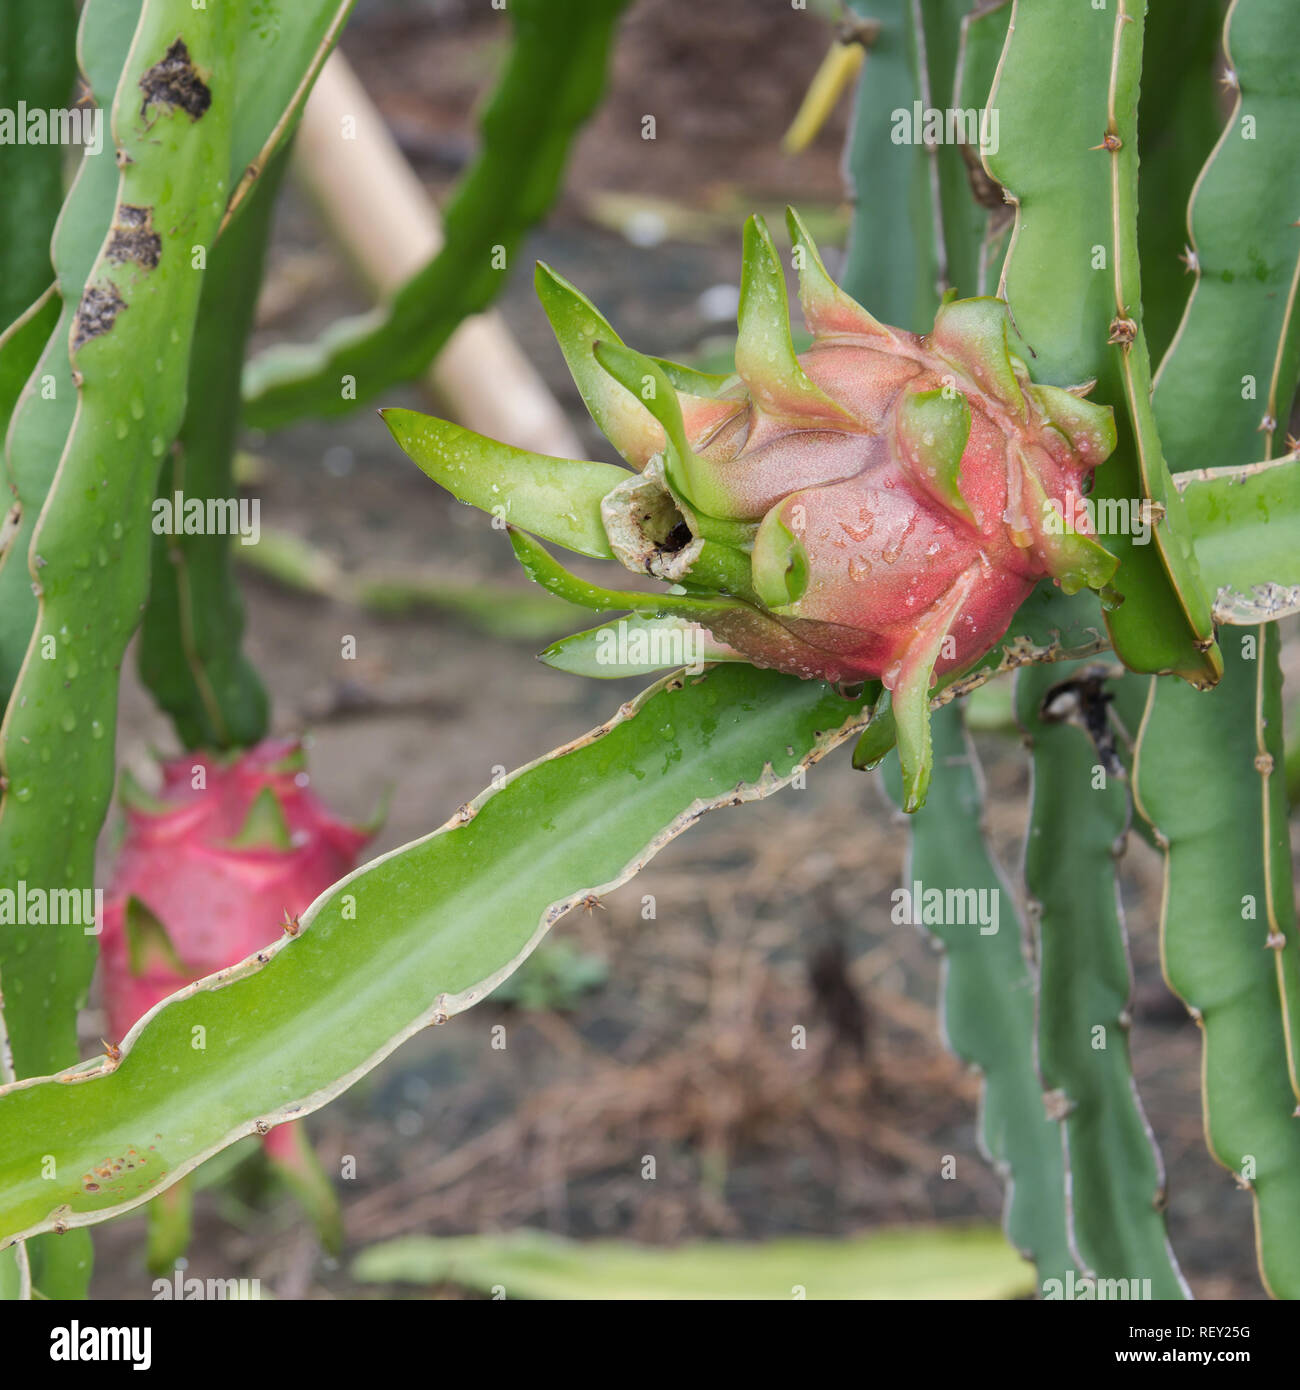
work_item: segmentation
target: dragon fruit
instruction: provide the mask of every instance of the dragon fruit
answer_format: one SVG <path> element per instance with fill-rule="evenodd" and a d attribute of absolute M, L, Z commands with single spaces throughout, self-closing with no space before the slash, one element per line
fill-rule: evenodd
<path fill-rule="evenodd" d="M 146 1011 L 183 986 L 244 959 L 296 927 L 296 918 L 318 895 L 351 870 L 372 832 L 335 819 L 308 787 L 303 750 L 295 740 L 266 740 L 254 747 L 227 757 L 196 751 L 163 763 L 163 787 L 155 799 L 128 781 L 124 785 L 127 825 L 115 873 L 106 893 L 100 946 L 102 994 L 111 1037 L 119 1041 Z M 337 1237 L 337 1207 L 298 1123 L 273 1127 L 263 1139 L 267 1155 L 298 1192 L 333 1245 Z"/>
<path fill-rule="evenodd" d="M 1087 389 L 1035 384 L 1012 344 L 1008 307 L 996 298 L 946 299 L 926 336 L 882 325 L 834 283 L 801 219 L 789 211 L 802 310 L 813 344 L 798 355 L 791 338 L 784 274 L 770 235 L 758 217 L 747 223 L 734 375 L 711 376 L 630 350 L 581 293 L 545 266 L 538 266 L 537 289 L 577 384 L 596 423 L 636 472 L 526 454 L 405 410 L 383 412 L 398 442 L 436 482 L 509 524 L 513 546 L 530 575 L 564 598 L 602 611 L 629 609 L 707 633 L 709 659 L 740 659 L 805 678 L 848 684 L 878 679 L 891 694 L 909 810 L 922 805 L 929 776 L 929 694 L 936 678 L 968 667 L 996 643 L 1037 581 L 1048 576 L 1070 594 L 1084 587 L 1107 591 L 1118 561 L 1097 543 L 1081 500 L 1090 472 L 1107 458 L 1117 442 L 1111 409 L 1082 399 Z M 602 589 L 568 574 L 528 532 L 668 582 L 662 594 Z"/>

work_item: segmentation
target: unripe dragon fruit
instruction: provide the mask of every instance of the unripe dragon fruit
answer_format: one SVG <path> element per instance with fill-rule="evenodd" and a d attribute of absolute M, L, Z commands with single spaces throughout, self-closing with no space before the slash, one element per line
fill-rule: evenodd
<path fill-rule="evenodd" d="M 198 751 L 164 762 L 161 793 L 153 798 L 127 782 L 124 789 L 127 825 L 114 876 L 106 893 L 100 947 L 102 995 L 114 1048 L 143 1013 L 184 985 L 239 962 L 278 939 L 317 896 L 350 871 L 373 830 L 350 826 L 333 816 L 309 789 L 302 748 L 296 741 L 273 739 L 228 757 Z M 284 1124 L 269 1130 L 264 1142 L 268 1155 L 312 1207 L 314 1217 L 336 1224 L 333 1202 L 321 1191 L 322 1179 L 299 1124 Z"/>
<path fill-rule="evenodd" d="M 772 240 L 760 218 L 747 222 L 734 375 L 712 376 L 633 352 L 579 291 L 544 266 L 538 267 L 538 293 L 592 417 L 637 474 L 606 465 L 540 458 L 407 411 L 383 412 L 398 441 L 426 472 L 457 496 L 511 522 L 511 541 L 530 576 L 568 600 L 601 610 L 631 609 L 705 629 L 710 659 L 739 659 L 804 677 L 849 684 L 877 679 L 891 692 L 910 810 L 922 804 L 929 773 L 928 696 L 936 677 L 963 670 L 996 644 L 1038 579 L 1050 576 L 1067 592 L 1107 588 L 1118 561 L 1095 541 L 1080 501 L 1088 475 L 1116 446 L 1112 412 L 1072 391 L 1035 383 L 1011 344 L 1008 308 L 997 298 L 947 299 L 926 336 L 884 326 L 833 283 L 802 221 L 791 209 L 789 218 L 810 349 L 797 355 L 791 338 L 784 275 Z M 566 573 L 527 531 L 590 555 L 611 557 L 674 586 L 660 595 L 600 589 Z"/>

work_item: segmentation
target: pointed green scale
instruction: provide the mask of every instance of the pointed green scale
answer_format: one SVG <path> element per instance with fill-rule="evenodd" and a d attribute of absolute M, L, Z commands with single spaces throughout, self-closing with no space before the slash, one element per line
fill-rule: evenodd
<path fill-rule="evenodd" d="M 124 926 L 130 972 L 138 978 L 157 969 L 184 975 L 186 971 L 174 944 L 162 923 L 138 897 L 131 895 L 127 898 L 124 914 Z"/>
<path fill-rule="evenodd" d="M 949 509 L 974 521 L 971 511 L 960 491 L 961 463 L 970 432 L 971 414 L 966 397 L 960 393 L 951 393 L 942 388 L 905 394 L 899 404 L 897 414 L 898 440 L 906 459 L 922 484 Z"/>
<path fill-rule="evenodd" d="M 871 770 L 878 766 L 897 743 L 897 729 L 892 709 L 892 696 L 886 691 L 880 695 L 870 722 L 859 738 L 852 755 L 852 766 L 857 770 Z"/>
<path fill-rule="evenodd" d="M 517 558 L 530 579 L 566 601 L 600 612 L 626 610 L 647 614 L 675 613 L 688 618 L 703 621 L 720 614 L 744 610 L 748 606 L 736 600 L 651 592 L 611 590 L 589 583 L 564 568 L 533 537 L 511 526 L 508 533 Z"/>
<path fill-rule="evenodd" d="M 695 623 L 679 617 L 647 617 L 636 615 L 613 620 L 557 641 L 540 653 L 538 659 L 554 669 L 598 679 L 611 679 L 647 674 L 660 670 L 722 661 L 743 662 L 745 658 Z"/>
<path fill-rule="evenodd" d="M 808 330 L 816 336 L 840 334 L 878 336 L 888 341 L 895 341 L 893 333 L 836 284 L 825 267 L 816 244 L 801 217 L 793 207 L 786 207 L 787 224 L 796 253 L 795 264 L 799 279 L 801 308 Z"/>
<path fill-rule="evenodd" d="M 595 344 L 594 355 L 601 368 L 623 389 L 636 395 L 662 427 L 665 474 L 673 491 L 703 511 L 725 517 L 729 502 L 727 496 L 713 482 L 713 466 L 695 454 L 686 435 L 680 402 L 668 377 L 655 360 L 619 342 L 601 342 Z"/>
<path fill-rule="evenodd" d="M 1025 461 L 1022 454 L 1020 458 L 1024 493 L 1036 547 L 1040 551 L 1049 573 L 1067 595 L 1075 594 L 1085 588 L 1100 590 L 1106 587 L 1118 569 L 1119 560 L 1092 537 L 1075 531 L 1059 508 L 1050 506 L 1046 492 L 1036 473 Z M 1048 529 L 1049 515 L 1058 518 L 1052 529 Z"/>
<path fill-rule="evenodd" d="M 283 757 L 267 765 L 266 771 L 272 775 L 290 775 L 305 772 L 307 766 L 306 751 L 300 743 Z M 231 761 L 237 760 L 240 754 L 236 753 Z"/>
<path fill-rule="evenodd" d="M 399 445 L 427 475 L 462 502 L 470 504 L 576 552 L 595 558 L 609 558 L 613 555 L 600 515 L 600 502 L 606 494 L 630 476 L 621 466 L 602 463 L 554 458 L 507 446 L 445 421 L 408 410 L 392 408 L 380 412 Z"/>
<path fill-rule="evenodd" d="M 735 360 L 737 370 L 757 402 L 770 413 L 843 425 L 855 423 L 855 418 L 810 379 L 799 364 L 790 332 L 788 299 L 780 259 L 764 222 L 755 214 L 745 224 L 742 281 Z"/>
<path fill-rule="evenodd" d="M 1064 593 L 1072 595 L 1086 588 L 1101 592 L 1107 588 L 1118 567 L 1119 560 L 1093 538 L 1075 533 L 1069 533 L 1055 539 L 1060 543 L 1055 554 L 1049 554 L 1049 571 L 1058 582 Z"/>
<path fill-rule="evenodd" d="M 132 811 L 145 814 L 160 815 L 175 809 L 172 805 L 148 792 L 129 771 L 124 769 L 119 780 L 119 796 L 122 804 Z"/>
<path fill-rule="evenodd" d="M 641 469 L 661 447 L 660 431 L 639 400 L 639 396 L 620 385 L 592 357 L 595 342 L 622 344 L 621 338 L 585 295 L 543 262 L 536 263 L 535 288 L 574 381 L 595 423 L 630 465 Z"/>
<path fill-rule="evenodd" d="M 928 344 L 930 348 L 973 379 L 985 393 L 997 399 L 1019 418 L 1024 419 L 1027 413 L 1023 393 L 1013 362 L 1008 340 L 1009 323 L 1006 303 L 991 296 L 945 302 L 938 310 Z"/>
<path fill-rule="evenodd" d="M 274 789 L 268 785 L 262 789 L 254 800 L 238 833 L 230 842 L 231 848 L 246 849 L 270 849 L 287 853 L 292 847 L 292 837 L 283 807 Z"/>
<path fill-rule="evenodd" d="M 754 589 L 765 606 L 771 609 L 781 611 L 798 602 L 805 595 L 809 580 L 809 566 L 807 554 L 801 540 L 773 510 L 760 527 L 754 546 L 751 563 Z"/>
<path fill-rule="evenodd" d="M 289 1135 L 289 1144 L 281 1139 L 268 1143 L 264 1151 L 270 1167 L 285 1182 L 308 1215 L 325 1251 L 335 1257 L 341 1254 L 344 1240 L 342 1212 L 332 1182 L 311 1145 L 305 1125 L 292 1121 L 288 1126 L 277 1126 L 276 1135 Z"/>
<path fill-rule="evenodd" d="M 1117 435 L 1112 408 L 1082 398 L 1069 391 L 1049 385 L 1034 384 L 1028 389 L 1048 420 L 1064 434 L 1079 457 L 1092 466 L 1107 459 L 1116 447 Z"/>
<path fill-rule="evenodd" d="M 933 757 L 930 729 L 930 691 L 943 643 L 975 583 L 975 571 L 968 570 L 957 580 L 938 606 L 919 623 L 916 634 L 890 686 L 904 794 L 903 810 L 910 814 L 924 805 L 932 773 Z"/>
<path fill-rule="evenodd" d="M 659 367 L 677 392 L 703 399 L 716 400 L 729 391 L 744 389 L 740 378 L 736 373 L 724 374 L 706 373 L 664 358 L 654 357 L 652 361 Z"/>
<path fill-rule="evenodd" d="M 752 602 L 756 601 L 758 596 L 753 586 L 751 563 L 749 555 L 730 546 L 705 539 L 696 558 L 692 561 L 688 572 L 680 581 L 685 588 L 734 596 Z"/>

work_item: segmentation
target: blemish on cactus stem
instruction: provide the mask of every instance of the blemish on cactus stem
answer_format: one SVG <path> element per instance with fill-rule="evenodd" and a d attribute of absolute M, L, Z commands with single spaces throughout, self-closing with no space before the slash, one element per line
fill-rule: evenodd
<path fill-rule="evenodd" d="M 157 266 L 161 255 L 162 244 L 160 236 L 152 229 L 152 208 L 121 203 L 117 209 L 105 255 L 113 263 L 134 262 L 149 271 Z"/>
<path fill-rule="evenodd" d="M 1063 1121 L 1076 1107 L 1062 1089 L 1054 1089 L 1044 1093 L 1043 1098 L 1045 1112 L 1047 1119 L 1054 1121 Z"/>
<path fill-rule="evenodd" d="M 257 1133 L 264 1135 L 268 1133 L 273 1126 L 265 1120 L 260 1119 L 255 1122 L 255 1129 Z"/>
<path fill-rule="evenodd" d="M 88 286 L 78 307 L 74 323 L 71 349 L 75 351 L 87 342 L 110 331 L 118 315 L 127 305 L 114 285 L 110 283 Z"/>
<path fill-rule="evenodd" d="M 177 109 L 183 110 L 196 122 L 211 106 L 211 91 L 199 76 L 183 38 L 178 36 L 161 60 L 148 69 L 138 83 L 144 95 L 140 113 L 142 118 L 148 118 L 152 106 L 164 107 L 163 115 Z"/>

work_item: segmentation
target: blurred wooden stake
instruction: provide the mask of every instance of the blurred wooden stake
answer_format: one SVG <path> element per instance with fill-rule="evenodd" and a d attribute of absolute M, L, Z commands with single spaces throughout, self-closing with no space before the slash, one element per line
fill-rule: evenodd
<path fill-rule="evenodd" d="M 444 241 L 439 215 L 344 56 L 337 50 L 329 57 L 306 105 L 294 152 L 294 175 L 321 209 L 332 233 L 381 299 L 389 296 L 436 253 Z M 466 319 L 448 341 L 426 375 L 426 383 L 453 417 L 470 429 L 521 448 L 552 455 L 581 458 L 585 451 L 555 398 L 520 349 L 498 313 L 491 311 Z"/>

